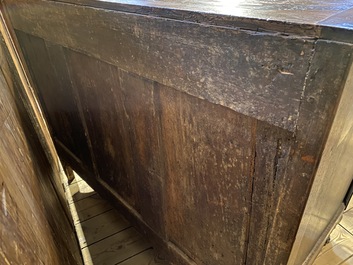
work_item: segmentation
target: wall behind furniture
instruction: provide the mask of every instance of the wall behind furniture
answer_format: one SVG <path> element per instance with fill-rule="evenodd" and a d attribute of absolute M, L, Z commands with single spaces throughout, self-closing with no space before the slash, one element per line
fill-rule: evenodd
<path fill-rule="evenodd" d="M 73 228 L 64 210 L 61 198 L 62 192 L 55 190 L 52 180 L 58 177 L 59 172 L 51 166 L 37 136 L 24 106 L 24 98 L 18 77 L 3 39 L 0 34 L 0 264 L 58 264 L 62 265 L 69 264 L 82 264 L 82 261 Z"/>

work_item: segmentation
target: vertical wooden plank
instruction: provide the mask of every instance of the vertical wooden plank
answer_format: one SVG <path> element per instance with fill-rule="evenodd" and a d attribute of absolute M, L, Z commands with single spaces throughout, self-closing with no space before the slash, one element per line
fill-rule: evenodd
<path fill-rule="evenodd" d="M 129 138 L 126 131 L 124 121 L 124 110 L 119 96 L 120 88 L 117 69 L 107 64 L 82 54 L 68 50 L 66 50 L 70 74 L 75 89 L 79 95 L 82 106 L 84 118 L 87 125 L 88 130 L 93 152 L 96 160 L 99 177 L 110 185 L 132 206 L 136 205 L 135 175 Z"/>
<path fill-rule="evenodd" d="M 163 188 L 164 184 L 164 156 L 161 144 L 159 112 L 161 107 L 158 98 L 158 94 L 154 87 L 153 82 L 133 74 L 120 70 L 119 72 L 123 103 L 127 126 L 131 144 L 133 162 L 134 160 L 135 175 L 138 197 L 139 211 L 146 223 L 152 227 L 160 236 L 164 237 L 164 233 L 165 227 L 163 218 L 165 213 L 163 196 L 164 190 Z"/>
<path fill-rule="evenodd" d="M 20 31 L 16 31 L 22 49 L 31 74 L 36 86 L 38 95 L 50 125 L 52 135 L 65 145 L 81 162 L 83 166 L 88 168 L 89 171 L 93 171 L 92 163 L 88 146 L 78 108 L 68 75 L 67 71 L 67 67 L 61 46 L 51 44 L 37 37 L 31 36 Z"/>
<path fill-rule="evenodd" d="M 276 233 L 278 228 L 274 226 L 274 222 L 278 209 L 278 204 L 280 203 L 282 194 L 285 194 L 290 187 L 287 186 L 287 182 L 286 167 L 288 162 L 288 158 L 294 141 L 293 135 L 289 132 L 285 130 L 271 126 L 263 122 L 258 122 L 256 130 L 256 141 L 253 177 L 253 183 L 251 203 L 251 216 L 249 224 L 249 233 L 246 264 L 261 264 L 265 259 L 266 252 L 269 242 L 269 238 L 272 233 Z M 291 242 L 282 242 L 286 248 L 291 248 Z M 298 220 L 288 220 L 295 224 Z M 294 202 L 292 207 L 297 206 Z"/>
<path fill-rule="evenodd" d="M 161 114 L 163 142 L 165 147 L 166 159 L 166 217 L 167 233 L 169 240 L 176 245 L 199 264 L 242 264 L 245 260 L 247 232 L 250 212 L 249 207 L 252 185 L 252 175 L 253 167 L 256 121 L 233 111 L 181 93 L 163 86 L 159 86 L 162 110 Z"/>

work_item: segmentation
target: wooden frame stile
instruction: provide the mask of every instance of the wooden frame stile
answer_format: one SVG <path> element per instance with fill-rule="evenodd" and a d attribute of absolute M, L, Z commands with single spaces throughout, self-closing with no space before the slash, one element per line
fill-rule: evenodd
<path fill-rule="evenodd" d="M 351 62 L 335 116 L 325 145 L 311 190 L 295 240 L 288 263 L 288 265 L 297 265 L 299 264 L 308 265 L 312 264 L 322 248 L 328 237 L 342 218 L 344 211 L 350 200 L 353 175 L 353 168 L 349 163 L 353 155 L 353 103 L 353 66 Z M 325 222 L 327 224 L 324 230 L 318 238 L 315 238 L 312 233 L 316 224 Z M 323 199 L 323 195 L 330 197 L 330 205 Z M 305 253 L 303 249 L 309 250 L 312 245 L 310 253 Z M 338 181 L 338 175 L 340 179 L 338 184 Z"/>

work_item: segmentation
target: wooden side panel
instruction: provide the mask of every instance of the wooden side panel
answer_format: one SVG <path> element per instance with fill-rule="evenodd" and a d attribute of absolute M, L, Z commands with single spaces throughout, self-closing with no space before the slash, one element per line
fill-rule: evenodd
<path fill-rule="evenodd" d="M 135 175 L 131 147 L 124 122 L 124 109 L 121 103 L 121 92 L 117 69 L 105 63 L 101 62 L 82 54 L 66 50 L 72 82 L 76 91 L 79 95 L 92 146 L 92 150 L 97 161 L 97 168 L 99 176 L 116 190 L 130 205 L 135 206 L 136 197 Z"/>
<path fill-rule="evenodd" d="M 161 116 L 162 124 L 162 134 L 166 157 L 166 221 L 168 238 L 199 264 L 240 264 L 245 261 L 247 230 L 249 219 L 249 205 L 251 193 L 254 152 L 256 121 L 227 109 L 187 95 L 163 86 L 159 86 L 160 100 L 162 108 Z"/>
<path fill-rule="evenodd" d="M 158 109 L 154 105 L 154 89 L 153 82 L 144 79 L 135 75 L 120 71 L 115 67 L 91 57 L 72 51 L 66 50 L 72 79 L 80 97 L 89 134 L 100 178 L 112 186 L 134 209 L 138 211 L 146 222 L 160 235 L 164 235 L 163 208 L 162 194 L 163 190 L 163 157 L 161 153 Z"/>
<path fill-rule="evenodd" d="M 120 70 L 119 74 L 123 100 L 123 104 L 127 120 L 128 133 L 130 137 L 131 147 L 133 151 L 132 156 L 134 162 L 135 176 L 138 192 L 138 197 L 140 212 L 145 220 L 158 234 L 164 238 L 165 224 L 164 219 L 165 215 L 164 198 L 164 192 L 165 170 L 164 166 L 165 156 L 162 149 L 163 144 L 160 136 L 161 132 L 159 115 L 161 108 L 160 104 L 156 98 L 158 96 L 154 86 L 154 82 Z"/>
<path fill-rule="evenodd" d="M 19 31 L 15 31 L 35 85 L 38 90 L 37 92 L 42 104 L 51 128 L 51 132 L 54 138 L 62 144 L 74 154 L 76 159 L 82 167 L 86 167 L 88 171 L 93 171 L 93 168 L 90 154 L 79 109 L 77 103 L 77 98 L 71 86 L 64 55 L 61 47 L 44 41 L 37 37 L 29 35 Z"/>
<path fill-rule="evenodd" d="M 82 264 L 77 243 L 71 226 L 64 211 L 50 178 L 58 177 L 47 159 L 24 107 L 22 100 L 21 88 L 14 78 L 14 73 L 9 71 L 12 67 L 8 67 L 4 51 L 5 47 L 1 40 L 0 45 L 0 60 L 1 64 L 0 75 L 0 107 L 2 111 L 0 115 L 0 224 L 0 264 Z"/>

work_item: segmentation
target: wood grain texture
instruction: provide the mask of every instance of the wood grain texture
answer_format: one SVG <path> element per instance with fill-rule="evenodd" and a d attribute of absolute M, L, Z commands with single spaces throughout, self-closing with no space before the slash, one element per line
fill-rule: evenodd
<path fill-rule="evenodd" d="M 162 195 L 163 185 L 162 172 L 163 168 L 160 147 L 158 125 L 158 118 L 154 104 L 153 89 L 152 82 L 144 80 L 123 71 L 118 72 L 117 68 L 78 53 L 66 51 L 74 83 L 80 95 L 94 154 L 100 154 L 96 158 L 98 170 L 100 177 L 109 184 L 132 206 L 141 214 L 152 228 L 159 233 L 163 234 L 163 204 Z M 92 81 L 90 77 L 98 72 L 101 77 Z M 83 63 L 86 67 L 82 68 Z"/>
<path fill-rule="evenodd" d="M 243 261 L 246 247 L 245 243 L 247 235 L 246 227 L 249 220 L 249 198 L 251 191 L 251 183 L 252 161 L 254 154 L 252 147 L 254 121 L 244 116 L 236 115 L 231 111 L 219 106 L 210 105 L 206 102 L 186 95 L 169 88 L 159 86 L 160 100 L 162 107 L 161 119 L 162 123 L 162 134 L 166 157 L 166 224 L 170 240 L 187 253 L 191 257 L 206 263 L 228 264 Z M 234 230 L 230 227 L 239 227 Z"/>
<path fill-rule="evenodd" d="M 122 261 L 147 249 L 150 248 L 149 243 L 143 239 L 143 237 L 133 228 L 129 228 L 116 234 L 101 241 L 93 245 L 89 248 L 93 263 L 95 264 L 110 265 L 117 264 Z"/>
<path fill-rule="evenodd" d="M 75 205 L 77 213 L 76 212 L 77 216 L 73 216 L 73 219 L 75 223 L 80 222 L 82 222 L 92 218 L 93 217 L 97 216 L 102 213 L 108 211 L 112 209 L 112 206 L 107 202 L 101 199 L 101 197 L 97 194 L 95 194 L 82 200 L 76 202 Z"/>
<path fill-rule="evenodd" d="M 127 140 L 127 131 L 122 119 L 120 118 L 124 111 L 123 105 L 118 103 L 122 100 L 119 96 L 119 83 L 118 74 L 116 70 L 105 63 L 90 59 L 90 57 L 67 51 L 68 62 L 70 66 L 70 72 L 74 87 L 81 99 L 82 107 L 92 146 L 93 153 L 98 154 L 96 157 L 99 176 L 104 180 L 115 188 L 131 205 L 135 205 L 136 184 L 134 179 L 135 173 L 133 167 L 132 153 L 130 144 Z M 93 81 L 90 77 L 98 73 L 98 78 Z M 86 68 L 81 68 L 83 63 Z"/>
<path fill-rule="evenodd" d="M 50 178 L 55 178 L 59 172 L 55 172 L 48 160 L 28 116 L 22 100 L 20 83 L 16 81 L 15 73 L 11 71 L 11 58 L 6 55 L 4 42 L 0 39 L 0 60 L 1 64 L 0 79 L 0 89 L 1 107 L 3 111 L 0 115 L 0 201 L 0 231 L 1 235 L 0 246 L 0 264 L 82 264 L 78 249 L 77 243 L 74 237 L 73 230 L 65 214 L 56 191 Z"/>
<path fill-rule="evenodd" d="M 84 0 L 55 0 L 58 2 L 62 2 L 125 12 L 161 17 L 170 19 L 183 20 L 194 23 L 244 29 L 262 32 L 277 32 L 285 35 L 290 34 L 294 34 L 304 36 L 327 38 L 333 40 L 341 39 L 352 43 L 352 39 L 348 33 L 352 26 L 350 19 L 350 15 L 353 6 L 350 2 L 345 0 L 335 1 L 288 1 L 276 2 L 263 0 L 228 2 L 202 1 L 184 1 L 181 3 L 177 1 L 126 1 L 122 0 L 106 1 Z"/>
<path fill-rule="evenodd" d="M 151 249 L 150 249 L 143 252 L 136 255 L 137 256 L 132 257 L 127 260 L 117 264 L 122 265 L 133 265 L 137 264 L 144 265 L 149 265 L 164 264 L 157 261 L 155 261 L 155 258 L 153 254 L 153 250 Z"/>
<path fill-rule="evenodd" d="M 288 216 L 282 217 L 279 224 L 274 223 L 279 211 L 299 211 L 300 204 L 296 204 L 297 209 L 293 209 L 293 202 L 285 206 L 282 199 L 283 193 L 298 192 L 293 190 L 289 184 L 290 180 L 293 176 L 288 175 L 286 170 L 290 163 L 289 158 L 294 141 L 294 136 L 287 131 L 279 129 L 275 129 L 267 124 L 258 123 L 255 130 L 256 136 L 254 147 L 255 156 L 254 158 L 252 172 L 253 183 L 252 183 L 249 228 L 248 234 L 249 234 L 247 254 L 246 254 L 248 264 L 281 264 L 273 262 L 278 254 L 272 252 L 271 247 L 275 244 L 281 244 L 283 253 L 288 252 L 286 249 L 291 243 L 287 241 L 279 234 L 279 230 L 285 230 L 289 234 L 293 232 L 289 230 L 297 225 L 297 220 Z M 288 228 L 283 227 L 284 223 L 288 223 Z M 272 236 L 276 237 L 271 241 Z"/>
<path fill-rule="evenodd" d="M 346 68 L 340 63 L 345 62 L 349 66 L 352 54 L 351 47 L 327 42 L 318 41 L 308 81 L 302 109 L 302 116 L 309 115 L 316 120 L 316 124 L 303 118 L 303 123 L 307 126 L 306 130 L 297 132 L 306 136 L 297 136 L 306 139 L 306 145 L 300 159 L 306 160 L 306 169 L 311 163 L 306 158 L 313 157 L 317 171 L 301 224 L 301 228 L 298 232 L 297 238 L 303 238 L 301 243 L 296 242 L 291 259 L 294 264 L 301 264 L 320 236 L 319 231 L 323 231 L 330 223 L 343 200 L 353 177 L 353 170 L 350 163 L 352 155 L 351 140 L 353 134 L 352 127 L 352 113 L 353 109 L 351 103 L 353 95 L 352 84 L 352 70 L 350 66 Z M 314 154 L 327 136 L 328 138 L 319 164 Z M 336 116 L 332 126 L 327 127 L 327 120 L 333 120 L 334 113 Z M 322 194 L 327 196 L 327 200 L 322 200 Z M 338 109 L 334 102 L 340 102 Z M 334 71 L 335 76 L 330 75 Z M 298 188 L 302 184 L 298 183 Z"/>
<path fill-rule="evenodd" d="M 50 43 L 45 43 L 42 39 L 29 36 L 17 31 L 17 37 L 32 77 L 36 87 L 40 88 L 38 94 L 41 99 L 42 104 L 51 128 L 52 136 L 58 139 L 62 143 L 78 158 L 80 163 L 89 171 L 93 171 L 93 166 L 91 160 L 87 142 L 84 131 L 84 129 L 76 101 L 76 97 L 71 87 L 71 83 L 68 74 L 65 59 L 63 55 L 62 48 L 57 45 L 53 45 Z"/>
<path fill-rule="evenodd" d="M 84 129 L 77 134 L 82 137 L 93 162 L 93 172 L 83 171 L 99 192 L 107 196 L 136 218 L 145 231 L 152 233 L 156 242 L 165 250 L 165 259 L 177 264 L 285 264 L 289 257 L 329 131 L 336 112 L 351 61 L 352 48 L 348 44 L 288 36 L 212 26 L 175 20 L 45 1 L 17 4 L 11 2 L 11 19 L 19 35 L 24 35 L 22 46 L 30 46 L 33 40 L 41 44 L 32 46 L 40 56 L 52 58 L 52 69 L 61 69 L 75 98 L 76 109 Z M 57 146 L 70 163 L 80 166 L 71 147 L 58 139 Z M 319 236 L 326 226 L 322 225 L 314 231 Z M 37 68 L 36 76 L 48 73 Z M 60 29 L 60 34 L 55 34 L 52 29 Z M 52 75 L 54 81 L 62 75 Z M 48 16 L 38 16 L 44 12 Z"/>
<path fill-rule="evenodd" d="M 213 27 L 173 20 L 138 15 L 49 2 L 38 1 L 34 3 L 24 3 L 14 4 L 9 10 L 14 28 L 84 53 L 118 66 L 122 69 L 214 103 L 228 107 L 236 111 L 294 132 L 297 121 L 298 110 L 309 59 L 313 45 L 313 40 L 278 36 L 273 34 L 260 34 L 250 31 L 242 31 L 237 29 Z M 60 29 L 61 34 L 55 34 L 54 28 Z M 44 12 L 48 16 L 39 16 Z"/>
<path fill-rule="evenodd" d="M 113 234 L 118 233 L 132 226 L 126 221 L 126 219 L 113 209 L 112 210 L 105 212 L 102 214 L 85 221 L 81 222 L 82 229 L 85 235 L 85 242 L 80 246 L 86 246 L 91 245 Z"/>

